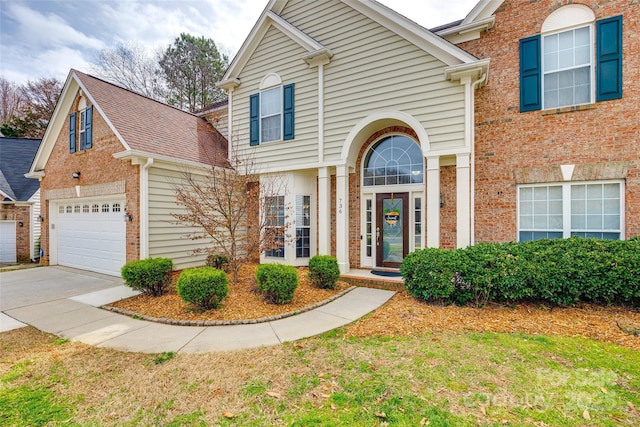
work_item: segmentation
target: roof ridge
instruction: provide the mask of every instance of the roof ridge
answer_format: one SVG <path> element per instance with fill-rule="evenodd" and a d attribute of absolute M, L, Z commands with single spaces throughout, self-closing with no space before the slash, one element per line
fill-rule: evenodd
<path fill-rule="evenodd" d="M 165 107 L 171 108 L 177 111 L 196 117 L 201 118 L 193 112 L 186 111 L 179 108 L 166 103 L 155 99 L 119 85 L 96 76 L 74 69 L 72 69 L 72 72 L 82 75 L 115 87 L 122 90 L 126 91 L 132 94 L 153 102 L 157 103 Z"/>

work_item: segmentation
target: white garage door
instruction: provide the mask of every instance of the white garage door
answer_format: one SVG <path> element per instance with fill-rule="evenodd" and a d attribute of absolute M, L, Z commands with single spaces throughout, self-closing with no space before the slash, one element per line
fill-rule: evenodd
<path fill-rule="evenodd" d="M 108 201 L 76 201 L 68 203 L 59 203 L 57 215 L 57 246 L 58 264 L 112 275 L 120 275 L 120 270 L 126 259 L 126 224 L 124 220 L 124 202 L 120 200 Z"/>
<path fill-rule="evenodd" d="M 17 259 L 16 258 L 16 221 L 0 221 L 0 262 L 7 263 L 15 263 Z"/>

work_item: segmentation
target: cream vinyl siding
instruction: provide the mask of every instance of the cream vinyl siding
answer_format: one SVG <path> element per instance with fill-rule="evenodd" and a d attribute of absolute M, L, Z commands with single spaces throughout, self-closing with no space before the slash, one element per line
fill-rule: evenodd
<path fill-rule="evenodd" d="M 444 73 L 445 64 L 387 29 L 336 0 L 313 2 L 295 0 L 289 1 L 282 14 L 285 19 L 333 51 L 334 55 L 331 63 L 325 67 L 325 160 L 338 161 L 345 139 L 353 126 L 373 111 L 398 110 L 412 115 L 423 124 L 428 133 L 432 149 L 444 149 L 464 146 L 464 95 L 462 86 L 445 80 Z"/>
<path fill-rule="evenodd" d="M 40 248 L 39 241 L 41 234 L 41 224 L 39 220 L 39 217 L 41 213 L 40 196 L 40 189 L 38 189 L 32 196 L 28 201 L 33 203 L 31 209 L 32 213 L 31 218 L 32 246 L 31 245 L 32 251 L 31 249 L 33 259 L 39 258 L 39 252 Z"/>
<path fill-rule="evenodd" d="M 167 257 L 173 260 L 175 269 L 181 269 L 205 265 L 206 255 L 192 255 L 192 250 L 206 246 L 206 239 L 192 240 L 184 235 L 197 230 L 186 226 L 176 224 L 176 219 L 170 214 L 178 212 L 184 212 L 184 209 L 176 204 L 175 183 L 179 183 L 183 178 L 182 173 L 153 167 L 149 168 L 149 257 Z"/>
<path fill-rule="evenodd" d="M 311 68 L 300 58 L 308 52 L 272 26 L 267 32 L 240 75 L 241 84 L 234 92 L 234 121 L 233 132 L 235 133 L 233 142 L 245 150 L 249 148 L 249 96 L 258 92 L 261 81 L 270 72 L 276 73 L 281 77 L 283 84 L 295 83 L 294 105 L 295 117 L 295 140 L 267 142 L 255 147 L 255 156 L 258 163 L 272 167 L 292 166 L 317 159 L 317 119 L 318 115 L 317 100 L 317 68 Z"/>

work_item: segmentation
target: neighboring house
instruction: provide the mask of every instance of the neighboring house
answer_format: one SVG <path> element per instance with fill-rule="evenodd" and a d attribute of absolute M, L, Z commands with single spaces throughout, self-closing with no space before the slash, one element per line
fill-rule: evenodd
<path fill-rule="evenodd" d="M 535 2 L 482 0 L 464 19 L 429 31 L 375 1 L 365 0 L 271 0 L 218 85 L 229 93 L 227 137 L 235 152 L 253 155 L 262 166 L 261 180 L 279 176 L 289 184 L 284 194 L 266 194 L 263 203 L 277 215 L 283 241 L 281 247 L 263 254 L 263 261 L 303 265 L 316 253 L 336 255 L 342 273 L 352 268 L 397 268 L 407 252 L 423 247 L 464 247 L 480 241 L 511 241 L 576 235 L 619 239 L 640 234 L 640 167 L 638 159 L 640 88 L 638 4 L 627 1 L 540 0 Z"/>
<path fill-rule="evenodd" d="M 119 276 L 121 267 L 127 262 L 148 257 L 170 257 L 178 269 L 204 264 L 203 256 L 192 256 L 192 252 L 204 243 L 184 237 L 191 229 L 177 224 L 171 214 L 179 211 L 173 185 L 180 182 L 184 172 L 206 173 L 208 165 L 226 165 L 227 141 L 204 119 L 153 100 L 75 70 L 71 70 L 28 176 L 39 179 L 42 193 L 42 232 L 43 264 L 69 266 Z"/>
<path fill-rule="evenodd" d="M 0 197 L 2 201 L 0 207 L 0 263 L 28 262 L 39 257 L 40 223 L 40 188 L 38 182 L 25 177 L 37 151 L 41 141 L 40 139 L 0 137 Z"/>

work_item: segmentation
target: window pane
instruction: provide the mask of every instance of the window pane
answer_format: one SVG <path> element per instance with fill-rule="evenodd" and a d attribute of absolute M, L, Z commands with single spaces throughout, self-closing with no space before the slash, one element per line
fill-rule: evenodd
<path fill-rule="evenodd" d="M 363 181 L 363 185 L 390 185 L 414 183 L 420 183 L 424 182 L 423 173 L 424 168 L 422 152 L 418 144 L 406 136 L 399 135 L 395 135 L 383 139 L 374 145 L 368 153 L 365 162 L 363 173 L 365 177 Z M 370 176 L 376 176 L 375 180 L 365 179 Z"/>
<path fill-rule="evenodd" d="M 620 185 L 618 184 L 604 184 L 603 187 L 603 193 L 605 198 L 618 200 L 620 195 Z"/>
<path fill-rule="evenodd" d="M 281 88 L 275 88 L 270 90 L 265 91 L 260 94 L 260 112 L 262 117 L 268 116 L 276 114 L 280 114 L 282 110 L 282 103 Z"/>
<path fill-rule="evenodd" d="M 281 116 L 277 115 L 261 119 L 261 140 L 264 142 L 279 140 L 281 139 Z"/>

